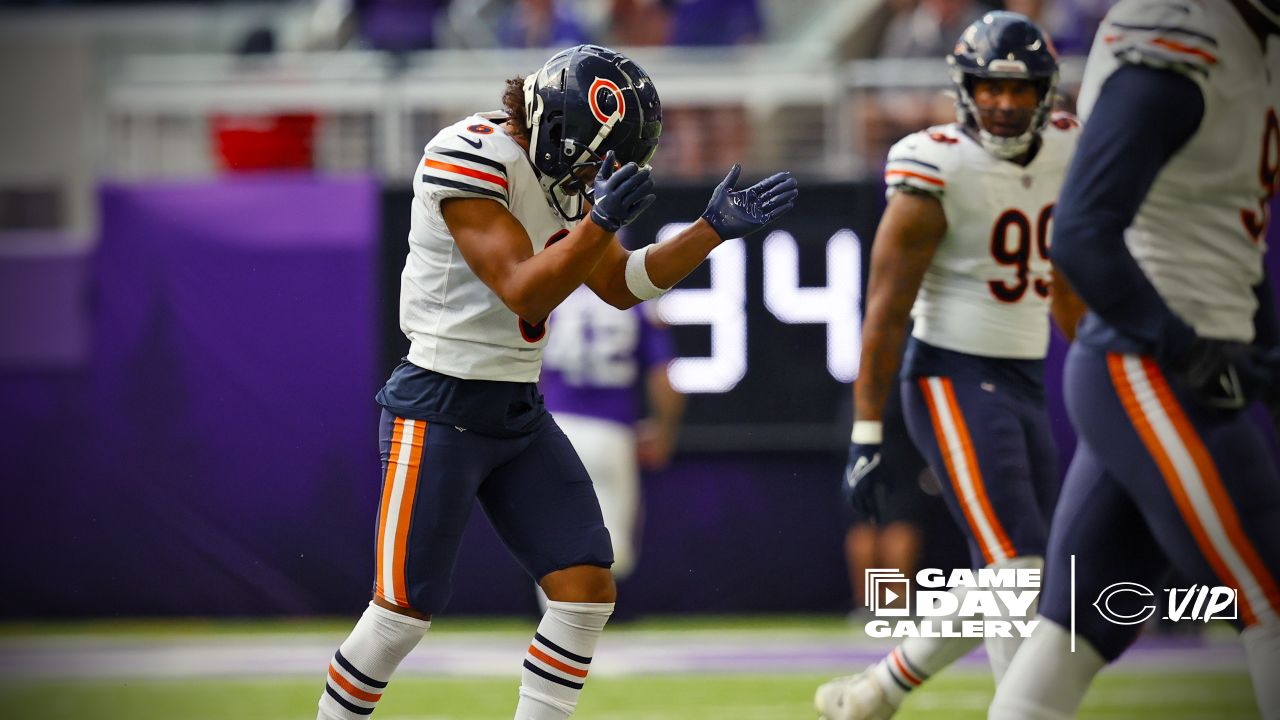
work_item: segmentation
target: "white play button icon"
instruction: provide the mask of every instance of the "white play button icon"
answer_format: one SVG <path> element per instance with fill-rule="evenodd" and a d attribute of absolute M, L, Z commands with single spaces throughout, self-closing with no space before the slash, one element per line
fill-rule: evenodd
<path fill-rule="evenodd" d="M 883 605 L 891 605 L 894 601 L 900 597 L 900 595 L 885 586 L 884 591 L 884 598 Z"/>

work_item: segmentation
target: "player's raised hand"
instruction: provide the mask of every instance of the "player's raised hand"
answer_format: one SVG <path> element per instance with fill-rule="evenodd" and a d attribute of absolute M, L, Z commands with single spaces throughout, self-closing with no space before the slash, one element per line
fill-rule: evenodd
<path fill-rule="evenodd" d="M 701 217 L 709 223 L 721 239 L 741 237 L 761 229 L 791 209 L 799 193 L 797 182 L 790 172 L 777 173 L 743 190 L 733 190 L 741 171 L 741 165 L 736 163 L 715 190 L 707 208 Z"/>
<path fill-rule="evenodd" d="M 872 438 L 875 442 L 850 442 L 848 462 L 845 469 L 842 490 L 844 497 L 851 507 L 870 520 L 877 520 L 879 507 L 878 497 L 879 493 L 878 486 L 881 482 L 883 473 L 879 472 L 881 464 L 881 443 L 879 438 Z"/>
<path fill-rule="evenodd" d="M 648 168 L 641 169 L 633 162 L 615 169 L 617 162 L 611 150 L 606 156 L 595 178 L 592 199 L 591 220 L 608 232 L 616 232 L 622 227 L 634 221 L 657 197 L 652 193 L 654 185 Z"/>

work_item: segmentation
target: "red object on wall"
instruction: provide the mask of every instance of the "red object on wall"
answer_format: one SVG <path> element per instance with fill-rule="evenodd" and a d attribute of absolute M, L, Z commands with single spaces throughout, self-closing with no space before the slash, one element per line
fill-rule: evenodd
<path fill-rule="evenodd" d="M 215 115 L 211 119 L 214 149 L 219 166 L 224 170 L 241 171 L 295 169 L 311 169 L 314 165 L 313 150 L 317 117 L 313 112 L 260 116 Z"/>

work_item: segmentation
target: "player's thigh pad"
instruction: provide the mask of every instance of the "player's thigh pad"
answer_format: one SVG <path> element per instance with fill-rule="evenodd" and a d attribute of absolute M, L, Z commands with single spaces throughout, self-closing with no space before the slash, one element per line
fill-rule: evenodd
<path fill-rule="evenodd" d="M 941 377 L 924 377 L 902 381 L 903 407 L 911 437 L 939 479 L 949 509 L 967 535 L 975 568 L 1019 556 L 1043 555 L 1047 540 L 1047 521 L 1035 485 L 1032 465 L 1046 460 L 1031 453 L 1022 416 L 1030 412 L 1041 412 L 1034 404 L 1003 391 L 987 390 L 979 382 Z"/>
<path fill-rule="evenodd" d="M 1077 344 L 1069 353 L 1066 371 L 1066 395 L 1073 424 L 1110 474 L 1128 490 L 1167 557 L 1188 582 L 1230 586 L 1238 591 L 1240 621 L 1247 625 L 1262 621 L 1276 621 L 1280 606 L 1280 532 L 1280 483 L 1275 462 L 1256 425 L 1245 412 L 1214 409 L 1197 404 L 1174 385 L 1151 358 L 1100 351 Z"/>
<path fill-rule="evenodd" d="M 396 417 L 384 410 L 380 428 L 380 443 L 384 478 L 377 521 L 375 594 L 393 604 L 427 613 L 439 612 L 447 602 L 451 592 L 451 579 L 459 544 L 479 487 L 494 465 L 518 452 L 520 440 L 494 438 L 460 430 L 454 426 Z"/>
<path fill-rule="evenodd" d="M 550 572 L 578 565 L 590 565 L 608 568 L 614 563 L 611 542 L 590 477 L 570 442 L 555 422 L 549 421 L 527 438 L 520 453 L 494 470 L 481 486 L 478 494 L 482 506 L 500 537 L 521 565 L 537 581 Z"/>

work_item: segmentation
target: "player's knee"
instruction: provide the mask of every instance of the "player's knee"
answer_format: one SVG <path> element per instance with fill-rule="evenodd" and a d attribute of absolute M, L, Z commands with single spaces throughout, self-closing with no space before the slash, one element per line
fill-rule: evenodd
<path fill-rule="evenodd" d="M 374 604 L 389 611 L 420 620 L 429 622 L 433 619 L 431 614 L 421 612 L 412 608 L 403 607 L 396 605 L 375 594 L 372 600 Z"/>
<path fill-rule="evenodd" d="M 595 566 L 580 565 L 552 572 L 542 578 L 540 585 L 550 600 L 561 602 L 596 603 L 612 603 L 616 601 L 616 587 L 613 575 L 609 569 Z"/>

